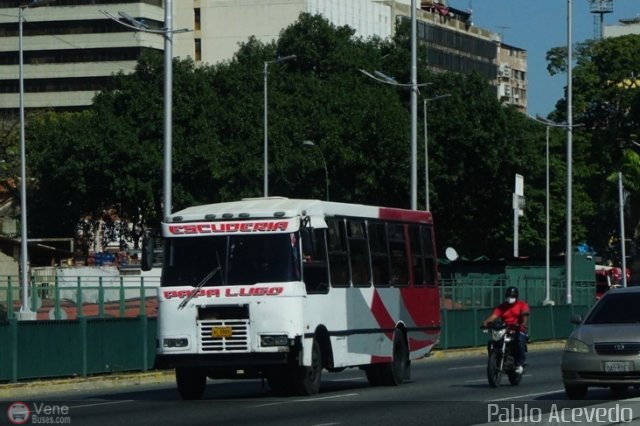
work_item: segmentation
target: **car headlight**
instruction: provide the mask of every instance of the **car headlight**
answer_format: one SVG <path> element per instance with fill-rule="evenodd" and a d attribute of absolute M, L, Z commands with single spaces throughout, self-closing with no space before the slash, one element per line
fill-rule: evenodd
<path fill-rule="evenodd" d="M 287 335 L 261 335 L 260 338 L 261 346 L 265 347 L 282 346 L 289 346 L 289 340 Z"/>
<path fill-rule="evenodd" d="M 569 338 L 566 343 L 565 345 L 565 349 L 564 349 L 566 352 L 585 353 L 589 352 L 589 348 L 587 344 L 580 340 L 576 338 Z"/>

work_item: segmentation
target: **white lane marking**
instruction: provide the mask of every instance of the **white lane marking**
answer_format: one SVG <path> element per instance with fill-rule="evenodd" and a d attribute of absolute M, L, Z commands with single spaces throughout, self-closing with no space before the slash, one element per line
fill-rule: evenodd
<path fill-rule="evenodd" d="M 71 406 L 69 407 L 70 409 L 81 408 L 91 407 L 95 406 L 108 405 L 118 404 L 125 403 L 134 402 L 134 400 L 124 400 L 120 401 L 111 401 L 94 403 L 90 404 L 78 405 Z"/>
<path fill-rule="evenodd" d="M 486 402 L 496 402 L 508 400 L 518 399 L 537 396 L 544 395 L 552 393 L 560 392 L 564 392 L 564 388 L 561 389 L 542 392 L 523 395 L 515 395 L 510 397 L 497 399 L 489 400 Z"/>
<path fill-rule="evenodd" d="M 350 394 L 340 395 L 314 398 L 302 399 L 286 401 L 279 401 L 277 402 L 252 406 L 252 408 L 260 408 L 269 406 L 289 404 L 293 403 L 312 402 L 331 399 L 335 399 L 354 396 L 360 395 L 357 393 L 352 393 Z"/>
<path fill-rule="evenodd" d="M 458 367 L 451 367 L 447 369 L 449 370 L 457 370 L 470 369 L 477 368 L 486 367 L 486 364 L 479 364 L 477 365 L 466 366 Z"/>
<path fill-rule="evenodd" d="M 488 380 L 486 378 L 481 378 L 483 379 L 466 380 L 463 382 L 466 383 L 483 382 L 485 382 Z"/>
<path fill-rule="evenodd" d="M 333 422 L 331 423 L 326 423 L 314 425 L 310 425 L 313 426 L 330 426 L 342 424 L 338 422 Z"/>

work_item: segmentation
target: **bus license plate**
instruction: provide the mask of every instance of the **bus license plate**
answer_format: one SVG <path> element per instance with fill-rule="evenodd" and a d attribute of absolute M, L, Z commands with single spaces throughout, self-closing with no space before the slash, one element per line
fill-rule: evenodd
<path fill-rule="evenodd" d="M 212 337 L 215 338 L 227 338 L 232 336 L 232 327 L 228 326 L 217 326 L 212 328 Z"/>
<path fill-rule="evenodd" d="M 628 361 L 610 361 L 608 362 L 604 362 L 604 371 L 607 372 L 617 373 L 618 372 L 627 372 L 632 371 L 633 367 L 633 363 Z"/>

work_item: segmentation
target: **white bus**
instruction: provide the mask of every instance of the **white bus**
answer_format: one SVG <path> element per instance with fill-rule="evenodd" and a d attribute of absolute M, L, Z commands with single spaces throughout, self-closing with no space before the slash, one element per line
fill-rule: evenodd
<path fill-rule="evenodd" d="M 439 340 L 440 320 L 437 262 L 432 217 L 429 212 L 311 200 L 268 197 L 191 207 L 174 213 L 162 225 L 164 249 L 161 283 L 159 291 L 157 365 L 166 368 L 175 368 L 178 391 L 184 399 L 199 399 L 204 392 L 207 378 L 265 378 L 273 391 L 279 394 L 313 395 L 319 391 L 322 371 L 336 372 L 348 367 L 364 369 L 370 385 L 399 385 L 408 377 L 411 360 L 427 356 Z M 143 250 L 143 265 L 149 266 L 149 250 Z"/>

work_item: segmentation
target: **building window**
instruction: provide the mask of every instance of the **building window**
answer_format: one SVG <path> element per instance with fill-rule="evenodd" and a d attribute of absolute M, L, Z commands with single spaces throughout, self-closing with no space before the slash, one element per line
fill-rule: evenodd
<path fill-rule="evenodd" d="M 201 28 L 201 9 L 199 8 L 195 8 L 194 11 L 194 29 L 195 31 L 199 31 Z"/>
<path fill-rule="evenodd" d="M 201 61 L 201 39 L 195 39 L 195 60 L 197 61 Z"/>

